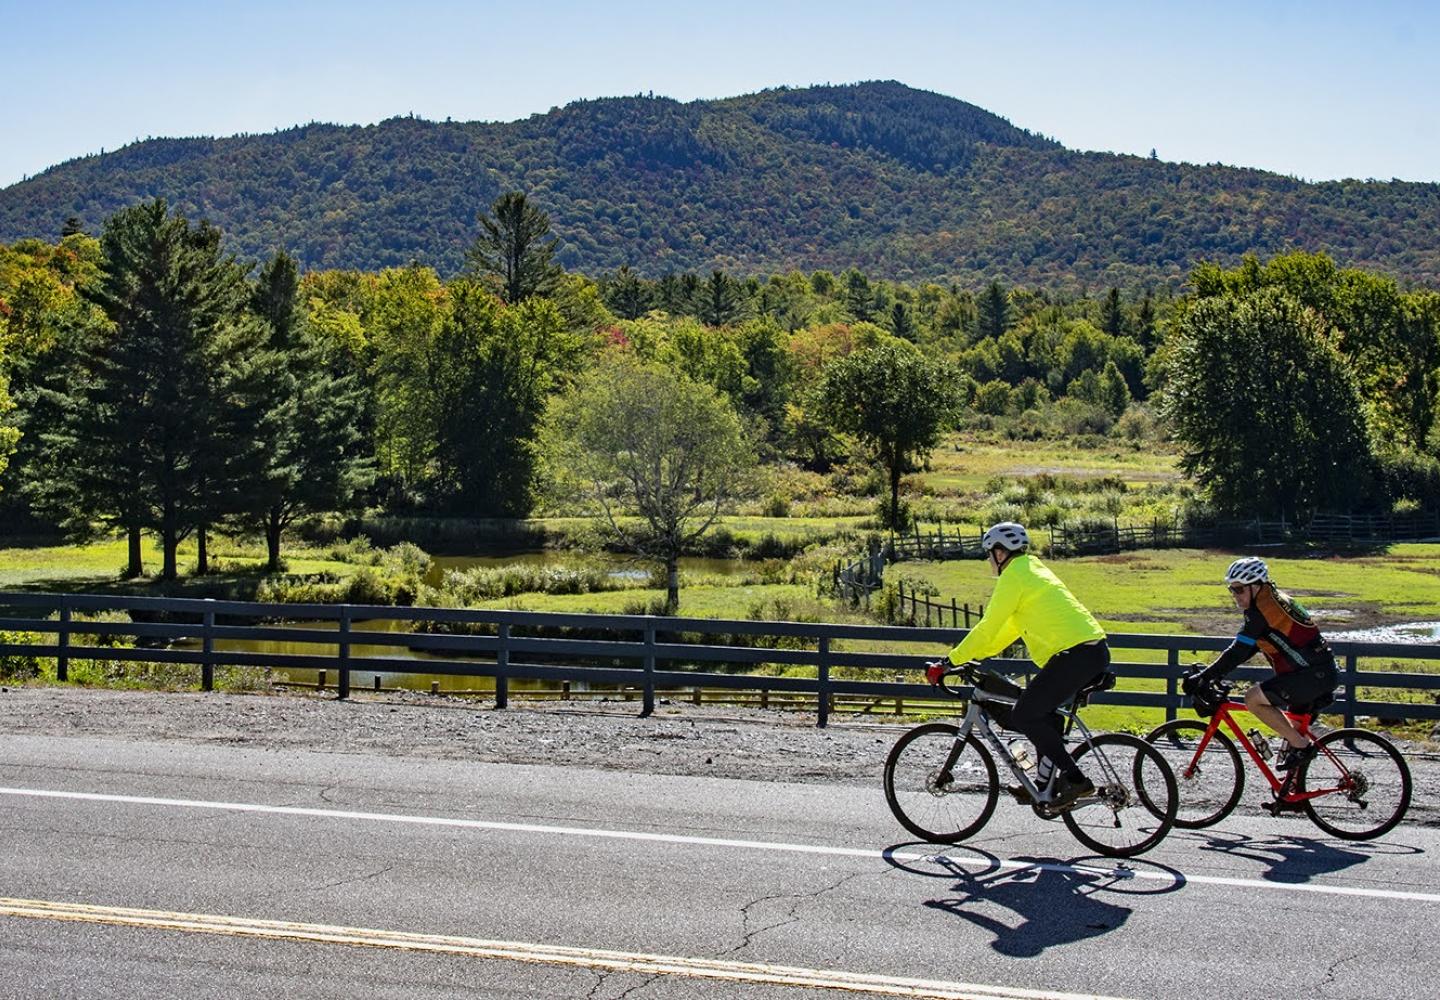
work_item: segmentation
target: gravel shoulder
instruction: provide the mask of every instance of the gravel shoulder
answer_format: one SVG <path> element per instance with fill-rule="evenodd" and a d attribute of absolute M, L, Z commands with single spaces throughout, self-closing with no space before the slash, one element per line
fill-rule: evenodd
<path fill-rule="evenodd" d="M 809 714 L 661 703 L 652 717 L 639 718 L 637 703 L 570 703 L 513 701 L 506 711 L 472 699 L 405 692 L 374 694 L 357 692 L 347 701 L 313 693 L 251 694 L 134 691 L 28 686 L 0 689 L 0 733 L 101 738 L 274 750 L 300 750 L 408 758 L 573 766 L 646 774 L 706 776 L 751 780 L 879 786 L 885 756 L 907 724 L 844 719 L 820 730 Z M 1410 821 L 1440 826 L 1440 758 L 1431 747 L 1402 744 L 1416 783 Z M 1259 798 L 1251 778 L 1242 810 L 1258 813 Z"/>

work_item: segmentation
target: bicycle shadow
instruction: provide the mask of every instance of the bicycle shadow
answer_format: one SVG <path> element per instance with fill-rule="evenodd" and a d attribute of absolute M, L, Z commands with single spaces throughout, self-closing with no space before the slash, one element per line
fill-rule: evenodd
<path fill-rule="evenodd" d="M 1133 868 L 1107 861 L 1093 869 L 1049 858 L 1020 857 L 1004 861 L 982 849 L 949 847 L 947 853 L 920 858 L 929 869 L 902 862 L 891 849 L 884 852 L 888 862 L 903 871 L 953 881 L 952 895 L 925 901 L 924 906 L 954 915 L 993 935 L 991 949 L 1007 957 L 1026 958 L 1041 955 L 1045 950 L 1102 936 L 1123 927 L 1134 909 L 1102 897 L 1104 893 L 1124 894 L 1173 892 L 1183 884 L 1183 876 L 1173 871 L 1174 880 L 1157 880 L 1146 886 L 1135 881 Z"/>
<path fill-rule="evenodd" d="M 1351 842 L 1292 835 L 1249 836 L 1244 834 L 1209 831 L 1172 830 L 1171 838 L 1195 841 L 1200 850 L 1252 860 L 1270 866 L 1259 873 L 1259 877 L 1276 883 L 1302 884 L 1318 876 L 1339 872 L 1381 855 L 1424 854 L 1423 848 L 1392 843 Z"/>

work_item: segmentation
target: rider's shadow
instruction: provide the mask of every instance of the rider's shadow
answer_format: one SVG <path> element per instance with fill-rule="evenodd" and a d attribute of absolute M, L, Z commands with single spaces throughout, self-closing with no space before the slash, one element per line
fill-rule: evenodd
<path fill-rule="evenodd" d="M 1191 837 L 1199 841 L 1201 850 L 1254 860 L 1270 866 L 1260 873 L 1260 878 L 1279 883 L 1305 883 L 1318 876 L 1341 871 L 1364 862 L 1376 853 L 1374 845 L 1347 844 L 1308 837 L 1284 835 L 1259 837 L 1213 832 L 1183 833 L 1175 830 L 1174 833 Z"/>
<path fill-rule="evenodd" d="M 959 880 L 955 887 L 962 895 L 928 901 L 923 905 L 953 914 L 995 935 L 990 947 L 1001 954 L 1013 957 L 1035 957 L 1052 946 L 1068 944 L 1106 934 L 1125 924 L 1133 909 L 1100 899 L 1096 894 L 1105 887 L 1106 879 L 1101 873 L 1091 874 L 1037 861 L 1035 866 L 978 876 L 957 865 L 950 868 Z M 1018 919 L 1007 918 L 1000 910 L 1010 910 Z"/>

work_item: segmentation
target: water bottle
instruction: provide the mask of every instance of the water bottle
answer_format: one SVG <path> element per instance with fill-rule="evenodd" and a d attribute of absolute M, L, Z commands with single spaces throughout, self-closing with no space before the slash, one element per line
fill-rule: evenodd
<path fill-rule="evenodd" d="M 1014 749 L 1015 743 L 1010 744 L 1013 762 L 1028 775 L 1033 777 L 1036 767 L 1036 761 L 1031 757 L 1028 747 L 1021 741 L 1018 749 Z"/>
<path fill-rule="evenodd" d="M 1259 757 L 1263 760 L 1270 760 L 1274 752 L 1268 740 L 1258 729 L 1253 728 L 1246 733 L 1248 737 L 1254 746 Z"/>

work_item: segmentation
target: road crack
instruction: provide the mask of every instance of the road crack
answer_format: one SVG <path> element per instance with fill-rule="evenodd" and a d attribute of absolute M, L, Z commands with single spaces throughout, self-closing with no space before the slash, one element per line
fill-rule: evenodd
<path fill-rule="evenodd" d="M 1326 995 L 1329 988 L 1334 984 L 1340 967 L 1345 964 L 1354 960 L 1359 957 L 1359 952 L 1337 958 L 1327 969 L 1325 977 L 1316 987 L 1316 993 L 1321 996 Z"/>
<path fill-rule="evenodd" d="M 798 911 L 804 905 L 840 888 L 854 879 L 877 873 L 867 872 L 853 872 L 830 884 L 808 893 L 786 893 L 760 897 L 743 905 L 740 910 L 742 925 L 740 943 L 717 954 L 716 958 L 723 958 L 748 949 L 758 936 L 799 921 Z M 764 904 L 787 899 L 793 901 L 779 918 L 762 926 L 751 928 L 753 911 Z M 890 873 L 880 872 L 885 875 Z"/>

